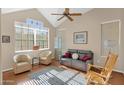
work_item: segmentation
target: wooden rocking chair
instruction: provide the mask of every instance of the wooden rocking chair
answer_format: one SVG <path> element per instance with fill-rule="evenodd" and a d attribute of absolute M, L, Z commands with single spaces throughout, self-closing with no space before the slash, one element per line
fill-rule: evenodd
<path fill-rule="evenodd" d="M 92 69 L 97 68 L 98 70 L 98 66 L 93 65 L 89 64 L 88 71 L 86 75 L 86 77 L 89 85 L 90 84 L 107 84 L 109 79 L 112 72 L 112 70 L 114 66 L 117 61 L 118 55 L 111 53 L 110 52 L 106 60 L 105 65 L 100 71 L 101 72 L 97 72 Z"/>

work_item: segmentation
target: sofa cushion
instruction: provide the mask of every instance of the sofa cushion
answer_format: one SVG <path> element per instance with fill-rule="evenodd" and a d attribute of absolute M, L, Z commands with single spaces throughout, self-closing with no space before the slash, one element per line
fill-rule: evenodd
<path fill-rule="evenodd" d="M 91 51 L 85 50 L 78 50 L 78 53 L 85 54 L 93 53 Z"/>
<path fill-rule="evenodd" d="M 92 59 L 92 53 L 88 53 L 84 55 L 91 57 L 90 58 Z"/>
<path fill-rule="evenodd" d="M 86 71 L 86 63 L 81 61 L 82 60 L 72 60 L 72 67 L 80 70 Z"/>
<path fill-rule="evenodd" d="M 66 65 L 67 66 L 71 66 L 72 62 L 71 63 L 72 59 L 73 58 L 61 58 L 61 62 L 59 63 Z"/>
<path fill-rule="evenodd" d="M 77 53 L 73 53 L 72 56 L 73 59 L 78 59 L 78 57 L 79 57 Z"/>
<path fill-rule="evenodd" d="M 68 49 L 68 52 L 73 53 L 78 53 L 78 50 L 74 49 Z"/>

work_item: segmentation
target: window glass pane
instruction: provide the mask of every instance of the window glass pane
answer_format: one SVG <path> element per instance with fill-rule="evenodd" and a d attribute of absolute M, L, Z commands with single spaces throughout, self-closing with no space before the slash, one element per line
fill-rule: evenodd
<path fill-rule="evenodd" d="M 43 48 L 48 48 L 48 30 L 37 30 L 36 40 L 36 44 L 40 46 L 41 50 Z"/>
<path fill-rule="evenodd" d="M 16 28 L 16 39 L 21 39 L 21 29 L 17 27 Z"/>
<path fill-rule="evenodd" d="M 28 28 L 28 32 L 27 36 L 28 34 L 27 38 L 28 36 L 27 41 L 28 39 L 27 46 L 27 47 L 30 51 L 32 49 L 34 42 L 34 35 L 33 30 L 29 29 Z"/>
<path fill-rule="evenodd" d="M 41 49 L 46 48 L 48 48 L 48 29 L 45 28 L 45 30 L 42 23 L 39 22 L 41 21 L 36 21 L 35 24 L 36 25 L 38 26 L 32 27 L 31 24 L 30 26 L 31 22 L 26 22 L 29 24 L 24 23 L 18 22 L 15 23 L 15 34 L 16 32 L 15 39 L 16 39 L 15 44 L 15 49 L 16 51 L 27 50 L 32 50 L 32 46 L 33 48 L 34 44 L 39 45 Z"/>

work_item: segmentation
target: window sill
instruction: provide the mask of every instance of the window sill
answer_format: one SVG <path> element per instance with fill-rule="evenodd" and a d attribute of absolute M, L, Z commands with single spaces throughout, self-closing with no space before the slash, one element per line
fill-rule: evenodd
<path fill-rule="evenodd" d="M 15 51 L 15 53 L 21 53 L 28 52 L 32 52 L 34 50 L 23 50 L 21 51 Z M 39 49 L 39 51 L 45 50 L 49 50 L 49 48 L 45 48 L 43 49 Z"/>

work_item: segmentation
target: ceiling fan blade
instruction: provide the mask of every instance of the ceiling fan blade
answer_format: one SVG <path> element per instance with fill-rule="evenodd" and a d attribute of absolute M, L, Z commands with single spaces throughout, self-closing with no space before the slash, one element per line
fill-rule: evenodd
<path fill-rule="evenodd" d="M 66 16 L 70 21 L 74 21 L 73 20 L 70 16 L 66 15 Z"/>
<path fill-rule="evenodd" d="M 64 15 L 62 14 L 52 13 L 51 15 Z"/>
<path fill-rule="evenodd" d="M 58 19 L 56 20 L 58 21 L 62 19 L 63 18 L 65 17 L 63 16 Z"/>
<path fill-rule="evenodd" d="M 68 15 L 73 16 L 81 16 L 83 14 L 79 13 L 71 13 Z"/>
<path fill-rule="evenodd" d="M 69 12 L 69 8 L 65 8 L 65 9 L 64 13 L 68 14 Z"/>

